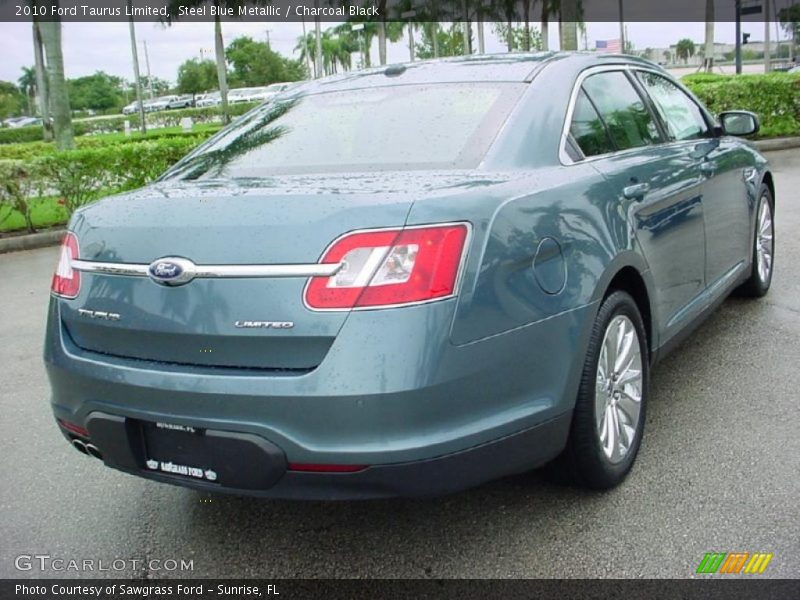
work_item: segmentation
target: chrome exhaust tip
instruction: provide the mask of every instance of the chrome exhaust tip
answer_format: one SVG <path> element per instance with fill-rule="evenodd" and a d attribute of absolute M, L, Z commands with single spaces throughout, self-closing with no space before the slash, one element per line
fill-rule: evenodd
<path fill-rule="evenodd" d="M 85 444 L 85 448 L 88 454 L 95 458 L 102 460 L 102 455 L 98 448 L 94 445 L 90 443 Z"/>
<path fill-rule="evenodd" d="M 76 438 L 72 440 L 72 446 L 80 452 L 84 454 L 88 455 L 89 453 L 87 446 L 82 440 Z"/>

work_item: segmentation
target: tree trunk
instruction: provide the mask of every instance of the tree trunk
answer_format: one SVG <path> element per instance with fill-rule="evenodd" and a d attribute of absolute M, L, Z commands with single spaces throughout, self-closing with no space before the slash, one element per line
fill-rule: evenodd
<path fill-rule="evenodd" d="M 216 13 L 214 22 L 215 28 L 215 48 L 217 72 L 221 103 L 221 108 L 223 124 L 227 125 L 231 121 L 229 112 L 228 103 L 227 66 L 224 51 L 224 44 L 222 34 L 220 15 Z"/>
<path fill-rule="evenodd" d="M 531 0 L 524 0 L 523 8 L 524 22 L 524 30 L 523 51 L 528 52 L 530 51 L 530 12 L 531 6 L 530 4 Z"/>
<path fill-rule="evenodd" d="M 433 37 L 432 36 L 434 58 L 438 58 L 440 54 L 439 47 L 438 35 L 439 29 L 439 23 L 435 21 L 432 25 Z"/>
<path fill-rule="evenodd" d="M 137 112 L 139 116 L 140 126 L 140 134 L 146 134 L 146 121 L 143 103 L 138 57 L 138 52 L 135 34 L 135 25 L 133 15 L 129 19 L 129 29 L 131 45 L 133 65 L 136 97 L 137 105 Z M 132 0 L 128 0 L 129 10 L 132 6 Z"/>
<path fill-rule="evenodd" d="M 563 51 L 574 51 L 578 49 L 577 22 L 578 17 L 577 0 L 562 0 L 560 9 L 559 26 L 560 48 Z"/>
<path fill-rule="evenodd" d="M 545 51 L 549 50 L 549 24 L 550 0 L 543 0 L 541 20 L 541 30 L 542 50 Z"/>
<path fill-rule="evenodd" d="M 61 40 L 61 20 L 39 22 L 39 31 L 44 48 L 48 83 L 49 108 L 52 115 L 55 142 L 58 150 L 68 150 L 74 148 L 74 137 L 71 119 L 71 113 L 68 92 L 64 74 L 63 58 Z"/>
<path fill-rule="evenodd" d="M 315 62 L 319 67 L 315 74 L 315 78 L 318 78 L 322 76 L 322 69 L 324 68 L 322 48 L 321 29 L 319 16 L 315 16 Z M 317 2 L 315 6 L 319 6 Z"/>
<path fill-rule="evenodd" d="M 377 24 L 377 28 L 379 47 L 379 61 L 382 66 L 386 64 L 387 58 L 386 56 L 387 52 L 386 25 L 382 18 Z"/>
<path fill-rule="evenodd" d="M 705 17 L 705 35 L 704 58 L 703 66 L 705 71 L 709 73 L 713 71 L 714 63 L 714 48 L 715 26 L 715 15 L 714 0 L 706 0 Z"/>
<path fill-rule="evenodd" d="M 34 53 L 35 62 L 36 82 L 38 97 L 39 110 L 43 125 L 43 135 L 44 141 L 53 141 L 54 137 L 52 123 L 50 119 L 49 98 L 41 38 L 40 32 L 38 28 L 38 22 L 35 18 L 32 23 L 33 31 Z"/>
<path fill-rule="evenodd" d="M 506 25 L 507 25 L 507 33 L 506 38 L 507 48 L 509 53 L 513 52 L 514 48 L 513 37 L 513 22 L 509 15 Z"/>

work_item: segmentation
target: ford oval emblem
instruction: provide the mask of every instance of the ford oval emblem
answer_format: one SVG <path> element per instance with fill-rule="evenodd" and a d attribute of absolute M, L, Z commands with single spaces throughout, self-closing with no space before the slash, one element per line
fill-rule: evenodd
<path fill-rule="evenodd" d="M 151 279 L 157 283 L 170 286 L 181 285 L 191 281 L 194 277 L 194 263 L 186 259 L 169 257 L 158 259 L 150 264 L 148 268 L 148 274 Z"/>

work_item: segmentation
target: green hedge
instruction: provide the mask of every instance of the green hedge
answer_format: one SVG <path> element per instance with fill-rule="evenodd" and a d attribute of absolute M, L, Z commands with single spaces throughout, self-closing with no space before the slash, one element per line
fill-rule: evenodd
<path fill-rule="evenodd" d="M 144 136 L 137 133 L 127 136 L 122 133 L 118 133 L 80 137 L 75 139 L 76 149 L 106 148 L 112 146 L 127 144 L 138 144 L 145 141 L 155 141 L 171 138 L 208 138 L 221 128 L 220 124 L 195 125 L 191 131 L 186 132 L 179 128 L 169 128 L 150 130 Z M 12 144 L 0 144 L 0 160 L 4 159 L 31 160 L 56 152 L 55 144 L 50 142 L 37 141 L 33 142 Z"/>
<path fill-rule="evenodd" d="M 755 112 L 759 116 L 761 123 L 760 137 L 771 137 L 800 135 L 800 75 L 785 73 L 769 73 L 771 74 L 727 76 L 712 74 L 698 74 L 684 77 L 683 81 L 708 107 L 714 115 L 727 110 L 741 109 Z"/>
<path fill-rule="evenodd" d="M 0 190 L 0 203 L 24 215 L 30 215 L 22 198 L 31 204 L 39 196 L 55 196 L 59 205 L 65 208 L 68 214 L 103 195 L 138 188 L 153 180 L 208 137 L 207 135 L 184 135 L 136 142 L 83 148 L 62 152 L 49 153 L 27 161 L 0 159 L 0 175 L 5 185 Z"/>
<path fill-rule="evenodd" d="M 178 127 L 182 118 L 191 117 L 195 123 L 210 123 L 219 122 L 221 113 L 219 107 L 193 108 L 158 112 L 146 115 L 148 126 L 153 127 Z M 138 127 L 138 115 L 120 116 L 115 117 L 73 121 L 73 130 L 77 137 L 87 135 L 120 132 L 124 132 L 124 121 L 129 121 L 131 126 L 135 131 Z M 0 144 L 34 142 L 43 140 L 43 128 L 39 126 L 28 126 L 28 127 L 0 129 Z M 241 115 L 253 108 L 257 104 L 249 103 L 229 105 L 229 113 L 234 117 Z"/>

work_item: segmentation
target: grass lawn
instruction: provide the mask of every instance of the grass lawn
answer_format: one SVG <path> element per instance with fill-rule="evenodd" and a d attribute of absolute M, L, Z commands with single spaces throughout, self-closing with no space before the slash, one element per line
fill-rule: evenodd
<path fill-rule="evenodd" d="M 65 208 L 58 204 L 58 197 L 53 196 L 39 198 L 32 201 L 32 218 L 35 229 L 45 228 L 60 224 L 66 223 L 67 219 L 67 212 Z M 0 232 L 23 230 L 25 229 L 25 222 L 23 216 L 18 212 L 5 205 L 0 205 Z"/>

